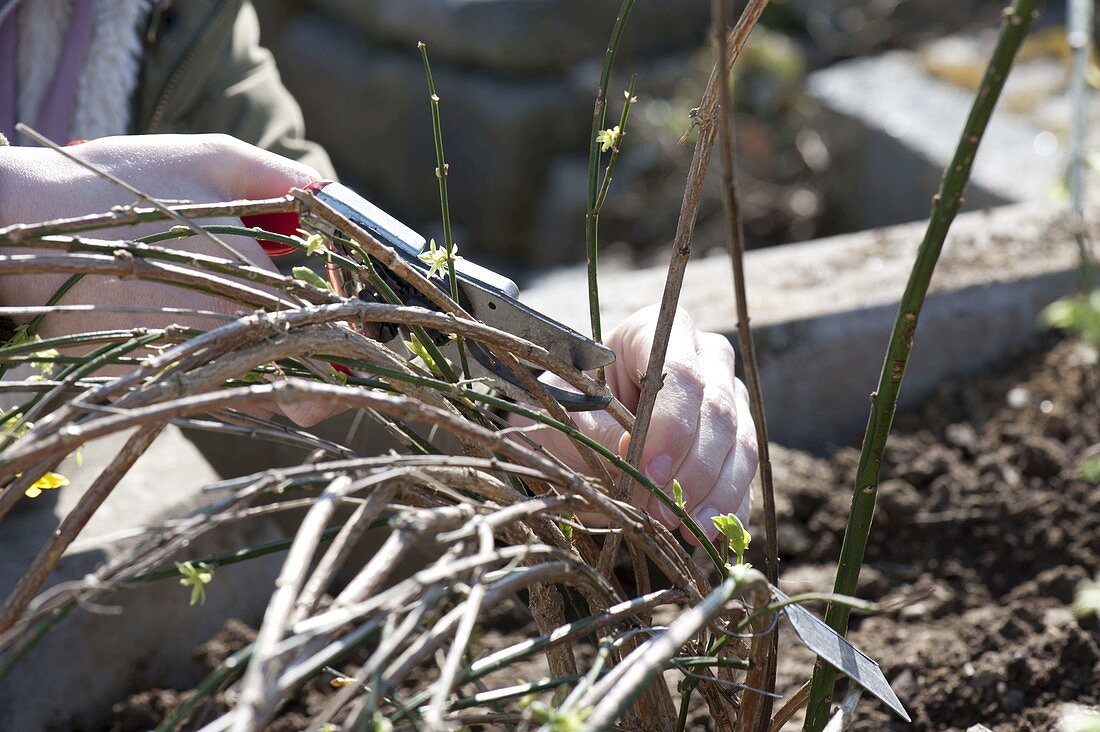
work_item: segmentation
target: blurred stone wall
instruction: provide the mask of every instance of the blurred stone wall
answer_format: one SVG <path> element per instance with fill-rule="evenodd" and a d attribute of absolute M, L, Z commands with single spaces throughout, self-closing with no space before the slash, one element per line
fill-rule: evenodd
<path fill-rule="evenodd" d="M 426 42 L 441 103 L 443 134 L 450 175 L 451 211 L 463 252 L 503 264 L 518 266 L 562 264 L 582 258 L 585 163 L 593 102 L 604 51 L 621 0 L 301 0 L 282 2 L 259 0 L 265 44 L 275 53 L 285 82 L 304 108 L 308 136 L 327 147 L 342 177 L 375 202 L 429 235 L 439 230 L 439 203 L 428 93 L 416 42 Z M 705 0 L 648 0 L 635 6 L 621 49 L 619 68 L 631 70 L 632 57 L 650 65 L 700 47 L 709 23 L 709 3 Z M 567 215 L 578 219 L 560 227 L 558 217 Z"/>

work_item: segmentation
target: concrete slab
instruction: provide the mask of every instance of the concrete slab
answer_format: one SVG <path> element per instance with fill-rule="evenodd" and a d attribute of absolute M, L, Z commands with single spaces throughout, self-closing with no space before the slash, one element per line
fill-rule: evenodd
<path fill-rule="evenodd" d="M 828 198 L 846 224 L 855 230 L 919 220 L 927 215 L 929 201 L 954 150 L 975 93 L 970 82 L 979 78 L 992 44 L 988 39 L 956 39 L 928 47 L 922 53 L 899 51 L 843 62 L 809 75 L 806 92 L 824 109 L 820 128 L 833 158 Z M 1050 199 L 1062 179 L 1067 154 L 1065 121 L 1049 112 L 1061 98 L 1068 73 L 1058 60 L 1042 56 L 1021 63 L 1013 70 L 975 161 L 965 208 L 977 210 L 1013 202 Z M 959 44 L 967 44 L 967 55 L 957 61 Z"/>
<path fill-rule="evenodd" d="M 477 0 L 318 0 L 317 4 L 339 15 L 342 21 L 359 29 L 365 42 L 376 42 L 399 48 L 414 48 L 418 41 L 426 42 L 435 58 L 455 64 L 490 70 L 510 76 L 544 74 L 565 71 L 576 62 L 601 57 L 607 44 L 607 36 L 621 3 L 615 0 Z M 626 57 L 657 53 L 693 46 L 702 41 L 710 20 L 709 7 L 704 3 L 679 0 L 660 0 L 640 5 L 633 11 L 628 33 L 623 36 L 620 53 Z"/>
<path fill-rule="evenodd" d="M 820 453 L 832 444 L 848 444 L 865 426 L 868 395 L 875 387 L 895 315 L 925 224 L 912 224 L 749 252 L 746 262 L 750 312 L 755 329 L 771 437 L 779 443 Z M 978 371 L 1025 344 L 1038 329 L 1037 314 L 1043 306 L 1073 289 L 1077 252 L 1058 206 L 1036 202 L 962 215 L 956 221 L 931 286 L 903 395 L 904 404 L 915 404 L 943 380 Z M 722 332 L 736 342 L 736 321 L 728 256 L 718 255 L 689 263 L 680 302 L 704 329 Z M 589 322 L 584 269 L 578 266 L 547 275 L 525 289 L 522 299 L 585 333 Z M 600 277 L 605 332 L 636 309 L 659 300 L 667 270 L 664 266 L 638 271 L 605 271 Z M 1087 219 L 1096 222 L 1100 201 L 1094 201 Z"/>

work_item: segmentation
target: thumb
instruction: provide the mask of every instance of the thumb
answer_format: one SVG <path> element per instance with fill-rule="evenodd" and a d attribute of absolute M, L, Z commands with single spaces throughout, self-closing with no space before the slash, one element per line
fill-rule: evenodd
<path fill-rule="evenodd" d="M 233 198 L 258 199 L 285 195 L 292 188 L 306 186 L 322 177 L 319 172 L 307 165 L 240 141 L 228 141 L 229 150 L 221 168 L 223 193 Z"/>

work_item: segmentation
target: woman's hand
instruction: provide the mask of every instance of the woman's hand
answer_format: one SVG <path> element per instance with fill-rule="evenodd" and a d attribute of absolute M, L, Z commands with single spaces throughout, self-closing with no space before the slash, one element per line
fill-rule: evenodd
<path fill-rule="evenodd" d="M 207 203 L 239 199 L 258 199 L 284 195 L 292 186 L 302 187 L 322 177 L 314 169 L 223 134 L 173 135 L 112 136 L 84 142 L 69 149 L 86 161 L 158 199 Z M 132 195 L 52 150 L 44 148 L 0 147 L 0 226 L 104 212 L 115 206 L 135 203 Z M 111 236 L 134 237 L 135 229 L 114 229 Z M 166 223 L 143 228 L 149 231 L 163 230 Z M 262 254 L 258 245 L 251 239 L 254 250 L 246 253 Z M 209 252 L 220 256 L 225 253 L 219 249 Z"/>
<path fill-rule="evenodd" d="M 211 203 L 239 199 L 258 199 L 285 195 L 291 187 L 303 187 L 320 176 L 313 169 L 222 134 L 202 135 L 158 135 L 107 137 L 69 148 L 86 161 L 160 200 Z M 131 194 L 49 148 L 0 147 L 0 227 L 18 223 L 26 224 L 109 211 L 112 207 L 138 203 Z M 88 276 L 65 297 L 64 303 L 177 307 L 210 310 L 230 314 L 240 309 L 235 303 L 189 290 L 146 281 Z M 22 276 L 17 283 L 0 279 L 0 303 L 7 306 L 43 305 L 67 278 L 67 274 Z M 79 325 L 84 330 L 136 327 L 162 327 L 178 319 L 173 316 L 153 316 L 138 324 L 142 316 L 103 313 L 83 316 Z M 223 236 L 223 240 L 253 264 L 276 273 L 275 267 L 258 242 L 251 237 Z M 112 240 L 129 239 L 169 229 L 175 222 L 163 221 L 91 232 L 91 237 Z M 170 248 L 224 258 L 233 256 L 208 238 L 197 236 L 168 242 Z M 43 338 L 73 332 L 74 324 L 59 314 L 45 318 L 39 332 Z M 204 220 L 200 223 L 240 224 L 239 220 Z M 210 327 L 210 322 L 194 322 L 201 327 Z"/>
<path fill-rule="evenodd" d="M 239 199 L 259 199 L 285 195 L 291 187 L 303 187 L 320 178 L 317 170 L 222 134 L 125 136 L 97 139 L 69 148 L 82 158 L 157 199 L 209 203 Z M 0 151 L 0 226 L 106 212 L 115 206 L 137 203 L 130 194 L 50 149 L 2 147 Z M 235 303 L 200 292 L 149 281 L 88 275 L 66 294 L 60 304 L 194 309 L 234 315 L 243 309 Z M 103 312 L 49 315 L 37 331 L 44 338 L 82 332 L 140 327 L 162 328 L 174 323 L 208 329 L 224 322 L 196 316 L 155 313 Z M 67 273 L 0 278 L 0 306 L 42 306 L 68 277 Z M 277 269 L 256 240 L 249 237 L 221 236 L 224 241 L 253 264 L 276 273 Z M 113 240 L 128 239 L 168 229 L 174 222 L 163 221 L 131 227 L 102 230 L 91 235 Z M 224 258 L 232 255 L 208 239 L 197 236 L 165 243 L 170 248 Z M 330 408 L 308 403 L 286 407 L 286 415 L 302 426 L 310 426 L 332 413 Z M 202 224 L 241 224 L 235 220 L 202 220 Z M 21 249 L 0 254 L 25 254 L 32 250 Z"/>
<path fill-rule="evenodd" d="M 744 384 L 734 377 L 734 350 L 721 334 L 700 332 L 686 311 L 677 311 L 664 366 L 664 381 L 655 403 L 640 468 L 671 497 L 673 479 L 680 481 L 687 511 L 709 536 L 718 534 L 710 518 L 733 511 L 746 524 L 751 501 L 750 486 L 756 471 L 758 458 L 755 432 Z M 606 344 L 616 351 L 617 361 L 606 370 L 608 387 L 628 408 L 635 411 L 640 393 L 640 378 L 647 366 L 658 315 L 657 306 L 641 309 L 607 335 Z M 588 412 L 572 415 L 583 432 L 625 458 L 630 436 L 604 412 Z M 540 430 L 538 440 L 571 467 L 584 471 L 584 464 L 567 437 L 552 429 Z M 681 522 L 659 499 L 637 485 L 631 500 L 674 530 Z M 562 387 L 563 382 L 551 375 L 543 378 Z M 684 529 L 685 538 L 693 537 Z"/>

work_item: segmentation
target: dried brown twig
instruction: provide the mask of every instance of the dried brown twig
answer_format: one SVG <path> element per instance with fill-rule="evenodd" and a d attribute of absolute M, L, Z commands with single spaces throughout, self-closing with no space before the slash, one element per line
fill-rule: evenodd
<path fill-rule="evenodd" d="M 655 400 L 662 381 L 661 375 L 685 271 L 691 252 L 691 245 L 703 184 L 717 133 L 716 119 L 719 102 L 719 70 L 722 64 L 716 64 L 694 119 L 699 128 L 673 244 L 673 250 L 662 296 L 658 323 L 648 364 L 642 379 L 641 392 L 627 456 L 627 461 L 636 466 L 642 453 Z M 767 0 L 750 0 L 730 35 L 730 40 L 724 68 L 728 69 L 737 59 L 767 4 Z M 628 495 L 629 478 L 624 476 L 618 486 L 619 496 Z"/>
<path fill-rule="evenodd" d="M 774 490 L 768 433 L 762 388 L 748 308 L 744 260 L 745 247 L 743 226 L 736 184 L 736 161 L 728 68 L 719 64 L 719 103 L 718 125 L 721 148 L 723 206 L 726 218 L 726 237 L 733 273 L 739 340 L 752 417 L 755 424 L 765 528 L 766 556 L 766 578 L 773 585 L 778 585 L 778 546 Z M 749 724 L 762 732 L 766 732 L 771 717 L 772 693 L 775 689 L 779 626 L 775 623 L 770 632 L 769 649 L 764 658 L 767 667 L 762 676 L 760 687 L 765 693 L 759 696 L 760 706 L 756 718 Z M 717 57 L 722 60 L 728 56 L 726 30 L 728 23 L 727 0 L 713 0 Z M 752 678 L 748 683 L 752 686 L 756 680 Z"/>
<path fill-rule="evenodd" d="M 36 224 L 14 224 L 0 229 L 0 244 L 20 244 L 45 237 L 112 228 L 164 220 L 171 218 L 163 209 L 153 207 L 145 208 L 134 206 L 118 207 L 107 213 L 57 219 Z M 214 204 L 188 204 L 169 206 L 168 210 L 192 220 L 205 218 L 238 217 L 249 215 L 287 212 L 297 210 L 297 203 L 289 196 L 263 200 L 234 201 Z"/>
<path fill-rule="evenodd" d="M 508 356 L 551 369 L 579 388 L 598 394 L 604 387 L 552 359 L 543 349 L 459 314 L 357 301 L 333 301 L 325 292 L 304 304 L 301 283 L 268 274 L 256 290 L 250 269 L 208 256 L 186 262 L 186 252 L 126 243 L 109 251 L 41 252 L 42 243 L 53 250 L 88 246 L 81 239 L 29 238 L 8 245 L 34 247 L 38 252 L 0 257 L 0 266 L 12 273 L 67 271 L 120 274 L 203 290 L 273 310 L 246 314 L 211 329 L 174 332 L 164 348 L 115 377 L 46 382 L 51 389 L 67 383 L 66 402 L 0 452 L 0 480 L 13 481 L 0 495 L 0 512 L 21 498 L 18 491 L 43 466 L 52 466 L 88 440 L 136 427 L 140 429 L 45 546 L 0 613 L 0 675 L 37 632 L 76 605 L 140 582 L 175 574 L 165 566 L 198 536 L 230 522 L 306 506 L 313 512 L 290 555 L 265 638 L 255 651 L 239 705 L 228 720 L 241 729 L 256 729 L 306 680 L 356 647 L 373 648 L 374 660 L 363 666 L 367 687 L 385 678 L 377 694 L 345 692 L 328 717 L 381 714 L 399 719 L 430 710 L 437 723 L 445 723 L 465 706 L 469 681 L 508 665 L 497 649 L 481 650 L 471 629 L 516 589 L 571 584 L 594 613 L 572 623 L 579 629 L 563 635 L 558 629 L 571 625 L 552 605 L 536 608 L 546 640 L 515 658 L 539 652 L 558 659 L 551 668 L 577 662 L 561 639 L 632 621 L 656 602 L 688 604 L 702 600 L 707 585 L 685 551 L 662 526 L 603 493 L 599 480 L 571 471 L 506 431 L 494 431 L 463 416 L 475 405 L 466 386 L 445 384 L 343 324 L 354 322 L 388 322 L 456 333 Z M 61 553 L 136 458 L 166 423 L 201 418 L 207 429 L 245 430 L 260 437 L 306 440 L 340 458 L 230 481 L 214 495 L 216 508 L 155 532 L 81 582 L 45 593 L 27 610 Z M 220 422 L 203 415 L 230 415 L 250 405 L 290 404 L 305 399 L 363 408 L 399 423 L 433 424 L 486 451 L 480 458 L 439 455 L 366 457 L 343 445 L 327 446 L 257 420 Z M 648 604 L 637 604 L 627 590 L 607 583 L 595 569 L 599 546 L 580 531 L 566 537 L 560 522 L 582 509 L 606 514 L 675 589 L 642 593 Z M 322 600 L 357 537 L 368 525 L 386 519 L 401 527 L 365 570 L 331 601 Z M 420 540 L 428 531 L 454 549 L 409 582 L 383 591 L 385 572 Z M 388 690 L 431 659 L 436 648 L 450 659 L 439 682 L 411 707 L 397 703 Z M 300 365 L 303 358 L 340 358 L 373 380 L 373 386 L 324 384 Z M 275 363 L 299 377 L 270 383 L 232 386 Z M 62 343 L 119 343 L 134 334 L 74 334 Z M 329 525 L 336 506 L 353 505 L 353 515 L 338 528 Z M 486 662 L 464 670 L 454 660 L 470 651 Z M 287 494 L 269 506 L 253 504 L 276 489 Z M 291 654 L 272 655 L 270 639 L 278 637 Z M 453 596 L 456 581 L 477 590 L 470 596 Z M 300 493 L 316 485 L 328 485 L 320 498 Z M 533 499 L 523 493 L 536 486 L 547 493 Z M 424 522 L 434 514 L 446 518 L 446 526 Z M 40 383 L 26 382 L 30 394 L 42 393 Z M 439 620 L 421 629 L 426 612 Z M 385 616 L 404 621 L 387 627 Z"/>
<path fill-rule="evenodd" d="M 145 201 L 169 218 L 176 221 L 235 257 L 239 261 L 257 265 L 233 247 L 215 235 L 201 228 L 185 215 L 119 178 L 101 167 L 90 163 L 80 156 L 50 140 L 24 123 L 16 123 L 16 130 L 32 139 L 39 144 L 49 148 L 57 153 L 134 196 L 138 200 Z"/>

